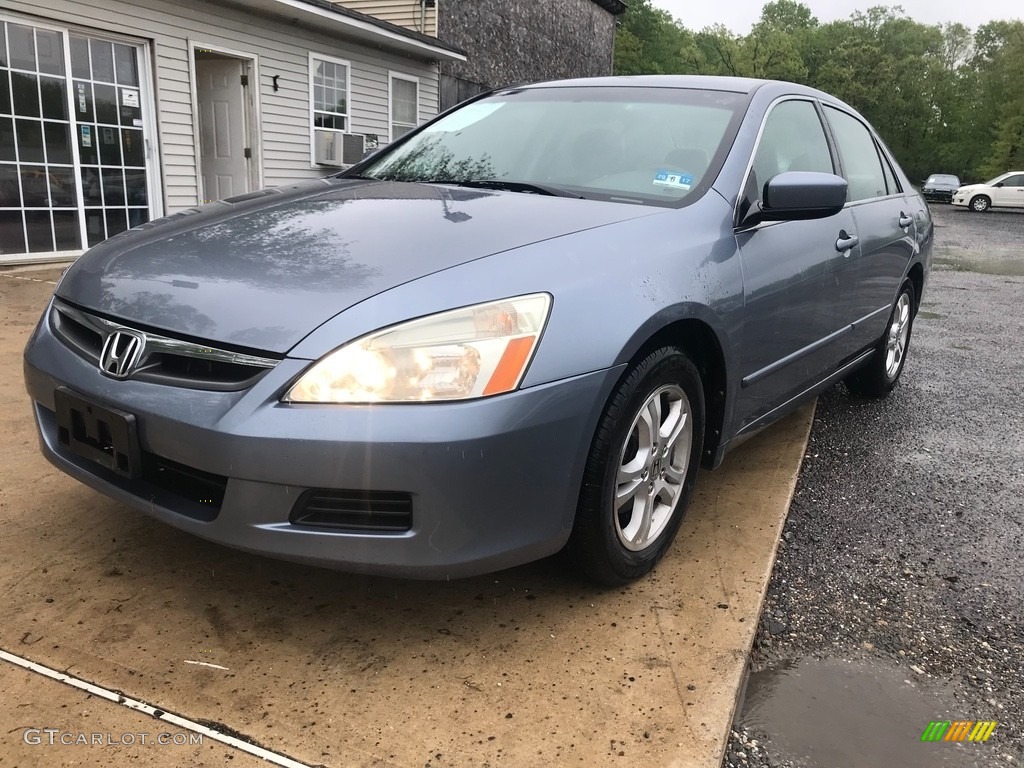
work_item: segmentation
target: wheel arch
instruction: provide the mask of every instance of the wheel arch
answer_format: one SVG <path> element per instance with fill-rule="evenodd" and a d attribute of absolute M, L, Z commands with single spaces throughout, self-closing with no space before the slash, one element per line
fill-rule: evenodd
<path fill-rule="evenodd" d="M 705 402 L 705 434 L 702 463 L 706 467 L 711 467 L 722 439 L 725 424 L 728 387 L 728 377 L 725 351 L 719 335 L 707 321 L 694 317 L 688 317 L 673 321 L 649 333 L 645 339 L 637 340 L 628 353 L 628 362 L 632 365 L 654 350 L 666 346 L 676 346 L 686 354 L 700 373 Z"/>
<path fill-rule="evenodd" d="M 907 279 L 909 279 L 914 289 L 914 312 L 916 316 L 921 304 L 925 279 L 924 267 L 920 262 L 916 262 L 910 268 L 907 275 Z"/>

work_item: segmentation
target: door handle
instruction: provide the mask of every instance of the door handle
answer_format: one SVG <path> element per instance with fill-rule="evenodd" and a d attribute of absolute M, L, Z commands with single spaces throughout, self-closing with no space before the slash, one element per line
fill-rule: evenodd
<path fill-rule="evenodd" d="M 906 228 L 910 227 L 913 223 L 913 218 L 901 212 L 899 219 L 899 226 L 902 228 Z"/>
<path fill-rule="evenodd" d="M 848 256 L 851 249 L 859 243 L 859 237 L 855 235 L 849 235 L 845 230 L 841 230 L 838 238 L 835 243 L 835 249 L 845 256 Z"/>

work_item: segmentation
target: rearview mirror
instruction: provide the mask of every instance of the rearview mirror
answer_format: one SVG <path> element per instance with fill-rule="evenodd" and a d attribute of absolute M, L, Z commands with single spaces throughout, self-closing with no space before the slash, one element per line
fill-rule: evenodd
<path fill-rule="evenodd" d="M 845 179 L 833 174 L 801 171 L 788 171 L 773 176 L 766 182 L 762 191 L 762 199 L 751 208 L 741 226 L 751 226 L 762 221 L 783 221 L 825 218 L 834 215 L 843 209 L 846 202 L 848 185 Z"/>

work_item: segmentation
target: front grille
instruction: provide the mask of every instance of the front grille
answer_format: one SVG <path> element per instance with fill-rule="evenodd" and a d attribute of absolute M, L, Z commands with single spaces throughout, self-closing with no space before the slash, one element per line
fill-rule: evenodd
<path fill-rule="evenodd" d="M 181 387 L 219 391 L 236 391 L 250 387 L 277 364 L 280 360 L 215 347 L 187 340 L 160 335 L 144 329 L 130 329 L 123 325 L 80 309 L 60 300 L 55 300 L 50 318 L 52 328 L 57 338 L 77 354 L 98 366 L 104 342 L 108 335 L 117 331 L 134 330 L 145 337 L 144 347 L 135 369 L 128 378 Z"/>
<path fill-rule="evenodd" d="M 300 496 L 288 520 L 295 525 L 344 530 L 355 532 L 398 533 L 409 531 L 412 526 L 412 495 L 404 492 L 313 489 L 305 492 Z"/>

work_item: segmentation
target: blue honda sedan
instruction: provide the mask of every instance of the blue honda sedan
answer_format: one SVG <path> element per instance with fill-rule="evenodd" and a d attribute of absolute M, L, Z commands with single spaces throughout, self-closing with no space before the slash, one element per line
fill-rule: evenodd
<path fill-rule="evenodd" d="M 137 227 L 89 250 L 65 273 L 26 348 L 24 370 L 44 453 L 57 467 L 108 496 L 198 536 L 255 553 L 345 570 L 442 579 L 496 570 L 567 550 L 576 569 L 603 584 L 623 584 L 648 572 L 666 552 L 682 522 L 700 465 L 714 469 L 744 439 L 840 380 L 861 396 L 884 397 L 899 381 L 931 260 L 933 226 L 926 206 L 872 127 L 849 106 L 822 92 L 787 83 L 740 79 L 664 76 L 553 82 L 495 91 L 445 113 L 338 176 L 216 202 Z"/>

